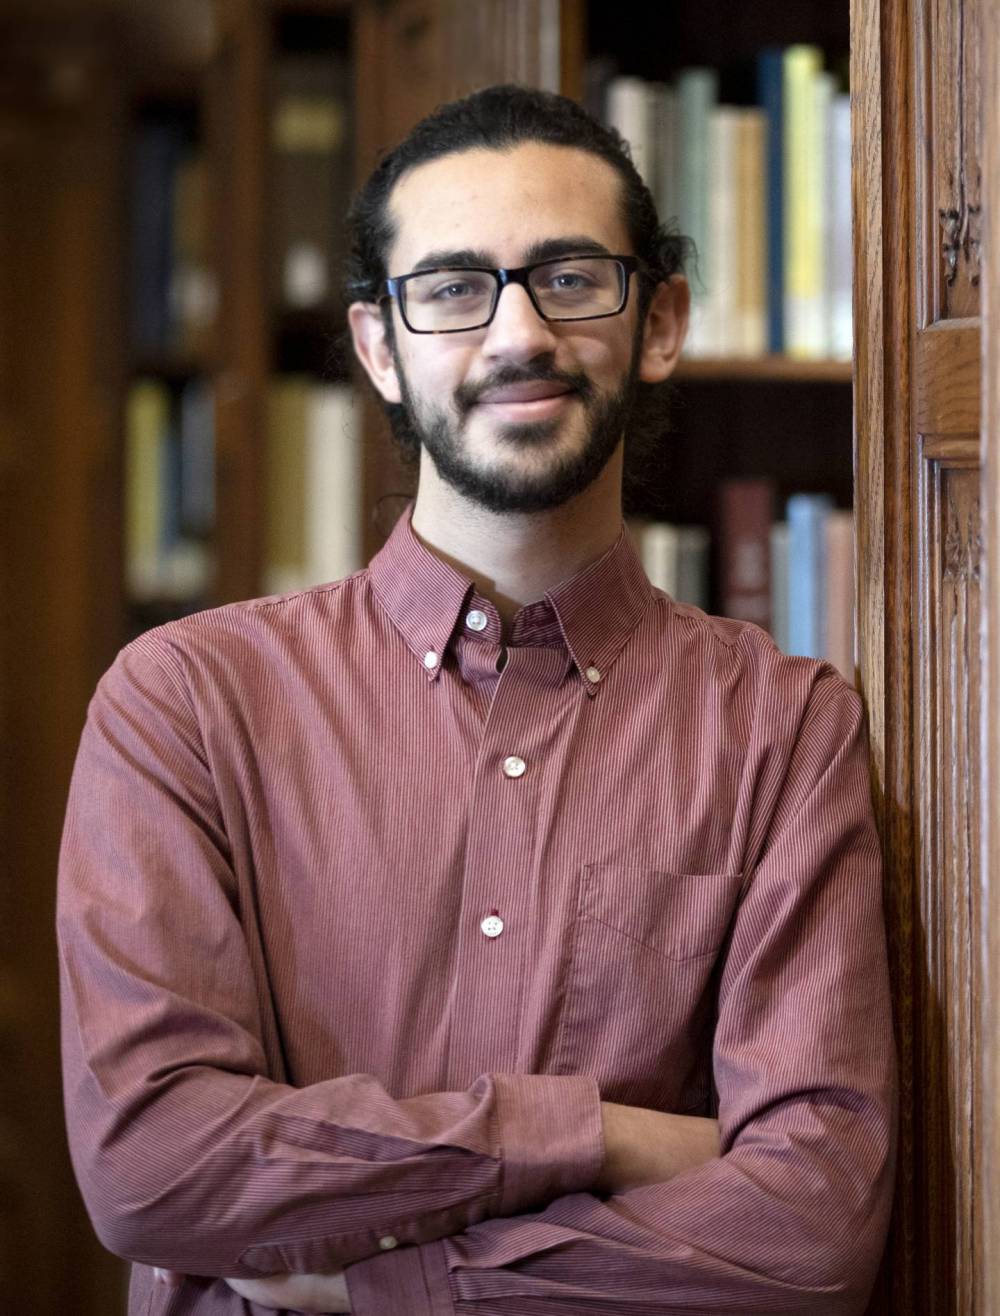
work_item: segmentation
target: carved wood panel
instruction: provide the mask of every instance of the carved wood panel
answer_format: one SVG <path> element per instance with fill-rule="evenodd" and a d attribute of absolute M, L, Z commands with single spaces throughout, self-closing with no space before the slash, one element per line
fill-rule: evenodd
<path fill-rule="evenodd" d="M 981 151 L 981 0 L 919 0 L 916 29 L 917 132 L 923 154 L 918 183 L 921 232 L 918 248 L 922 274 L 918 275 L 922 325 L 939 320 L 978 316 L 980 308 L 982 194 Z"/>
<path fill-rule="evenodd" d="M 917 1143 L 917 1195 L 924 1203 L 920 1255 L 926 1268 L 926 1291 L 935 1295 L 932 1310 L 942 1315 L 976 1312 L 978 1214 L 974 1138 L 977 1091 L 980 906 L 978 871 L 980 859 L 980 567 L 982 543 L 979 509 L 979 436 L 920 438 L 917 501 L 919 557 L 917 666 L 919 737 L 914 763 L 921 830 L 918 879 L 921 925 L 915 939 L 920 997 L 914 1023 L 919 1034 L 913 1086 L 920 1099 L 923 1136 Z"/>

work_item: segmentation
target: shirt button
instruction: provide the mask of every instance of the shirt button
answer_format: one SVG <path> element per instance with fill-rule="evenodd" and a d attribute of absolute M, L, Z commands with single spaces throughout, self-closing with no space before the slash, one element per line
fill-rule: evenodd
<path fill-rule="evenodd" d="M 504 774 L 511 778 L 517 778 L 523 775 L 526 770 L 526 765 L 523 759 L 517 756 L 509 756 L 504 761 L 502 766 Z"/>
<path fill-rule="evenodd" d="M 479 632 L 485 629 L 488 623 L 487 615 L 480 610 L 474 609 L 468 613 L 465 620 L 468 627 L 473 630 Z"/>
<path fill-rule="evenodd" d="M 379 1246 L 381 1249 L 386 1251 L 394 1249 L 398 1244 L 398 1240 L 393 1235 L 387 1235 L 379 1238 Z"/>
<path fill-rule="evenodd" d="M 483 919 L 480 926 L 484 935 L 490 938 L 494 938 L 500 935 L 504 928 L 504 923 L 498 915 L 492 914 Z"/>
<path fill-rule="evenodd" d="M 592 683 L 598 683 L 602 678 L 602 674 L 599 669 L 594 666 L 591 666 L 586 669 L 586 678 Z"/>
<path fill-rule="evenodd" d="M 432 669 L 438 664 L 438 654 L 432 650 L 425 653 L 423 661 L 426 668 Z"/>

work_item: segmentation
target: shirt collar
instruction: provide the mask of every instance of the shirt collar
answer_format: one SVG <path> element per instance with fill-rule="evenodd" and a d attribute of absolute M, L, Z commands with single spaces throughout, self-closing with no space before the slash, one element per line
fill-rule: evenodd
<path fill-rule="evenodd" d="M 654 593 L 623 523 L 616 542 L 599 558 L 580 572 L 547 591 L 543 599 L 524 606 L 514 619 L 513 640 L 548 628 L 563 639 L 588 694 L 596 696 L 613 663 L 638 624 Z M 411 526 L 412 503 L 402 514 L 384 547 L 371 559 L 369 574 L 374 590 L 411 652 L 426 672 L 429 681 L 437 680 L 445 655 L 474 592 L 474 582 L 433 553 L 419 538 Z M 545 614 L 550 610 L 555 622 L 545 628 Z"/>

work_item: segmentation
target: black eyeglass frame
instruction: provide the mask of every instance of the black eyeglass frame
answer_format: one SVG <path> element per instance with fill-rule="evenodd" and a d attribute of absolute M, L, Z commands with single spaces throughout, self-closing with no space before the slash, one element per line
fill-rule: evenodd
<path fill-rule="evenodd" d="M 636 256 L 591 253 L 553 257 L 518 268 L 498 268 L 450 265 L 418 270 L 405 275 L 386 278 L 379 301 L 395 300 L 407 331 L 417 334 L 445 334 L 474 331 L 488 326 L 495 316 L 503 288 L 512 283 L 522 285 L 539 317 L 548 322 L 580 322 L 616 316 L 624 311 L 628 303 L 632 274 L 638 271 L 644 273 L 646 265 Z M 492 306 L 488 317 L 479 323 L 455 329 L 415 329 L 407 318 L 402 290 L 407 281 L 430 274 L 448 271 L 489 274 L 493 276 L 495 288 Z M 619 265 L 622 276 L 622 298 L 617 310 L 586 316 L 551 316 L 542 311 L 528 278 L 535 270 L 567 261 L 582 261 L 586 260 L 613 260 Z"/>

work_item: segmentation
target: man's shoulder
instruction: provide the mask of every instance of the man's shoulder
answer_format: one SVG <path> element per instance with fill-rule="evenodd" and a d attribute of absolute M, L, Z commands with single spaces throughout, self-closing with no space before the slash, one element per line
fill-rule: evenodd
<path fill-rule="evenodd" d="M 228 668 L 231 672 L 246 664 L 270 664 L 329 645 L 366 607 L 368 573 L 366 568 L 342 579 L 291 592 L 261 596 L 193 612 L 146 630 L 129 642 L 119 653 L 114 666 L 152 665 L 181 678 L 195 669 Z"/>
<path fill-rule="evenodd" d="M 853 707 L 861 705 L 858 692 L 829 661 L 785 653 L 766 629 L 756 623 L 711 614 L 696 606 L 664 598 L 665 610 L 662 615 L 661 642 L 691 676 L 710 685 L 753 687 L 759 702 L 765 705 L 803 705 L 833 701 Z"/>

